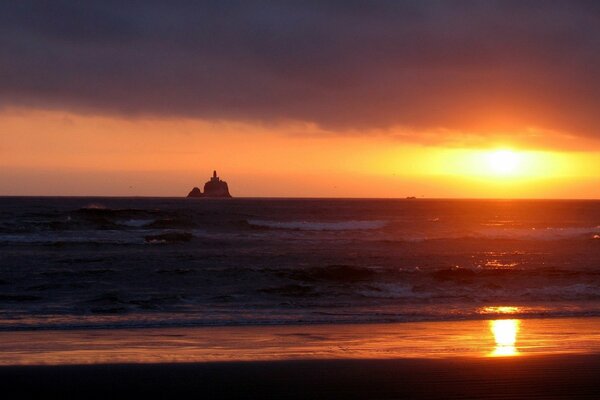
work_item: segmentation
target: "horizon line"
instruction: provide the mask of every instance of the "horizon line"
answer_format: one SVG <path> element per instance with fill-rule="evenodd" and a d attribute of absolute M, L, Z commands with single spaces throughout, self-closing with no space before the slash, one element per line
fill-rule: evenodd
<path fill-rule="evenodd" d="M 428 200 L 483 200 L 498 201 L 502 200 L 517 201 L 600 201 L 600 198 L 565 198 L 555 197 L 537 198 L 533 197 L 529 198 L 489 197 L 415 197 L 410 196 L 402 197 L 312 197 L 290 196 L 234 196 L 230 198 L 214 198 L 208 197 L 204 198 L 189 198 L 185 196 L 175 196 L 127 195 L 0 195 L 0 198 L 110 198 L 133 199 L 181 199 L 191 201 L 229 201 L 239 199 L 244 199 L 305 200 L 405 200 L 409 201 Z"/>

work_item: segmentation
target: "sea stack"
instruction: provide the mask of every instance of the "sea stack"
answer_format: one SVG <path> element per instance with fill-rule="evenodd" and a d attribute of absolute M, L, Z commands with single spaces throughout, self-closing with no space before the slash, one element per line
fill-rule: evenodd
<path fill-rule="evenodd" d="M 190 192 L 187 197 L 191 197 L 195 198 L 199 197 L 218 198 L 230 198 L 232 197 L 229 192 L 227 183 L 219 178 L 216 171 L 213 171 L 213 175 L 209 181 L 205 183 L 204 188 L 204 192 L 201 192 L 198 187 L 194 187 Z"/>

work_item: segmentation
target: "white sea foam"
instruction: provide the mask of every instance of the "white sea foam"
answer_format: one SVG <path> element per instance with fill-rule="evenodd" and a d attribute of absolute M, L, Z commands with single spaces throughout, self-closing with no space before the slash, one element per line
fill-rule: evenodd
<path fill-rule="evenodd" d="M 369 220 L 365 221 L 357 220 L 353 220 L 334 222 L 312 221 L 279 221 L 257 220 L 248 220 L 249 224 L 254 226 L 271 228 L 276 229 L 299 230 L 316 231 L 335 231 L 358 230 L 373 230 L 380 229 L 387 225 L 387 221 L 375 220 Z"/>
<path fill-rule="evenodd" d="M 131 219 L 127 220 L 124 220 L 116 222 L 120 225 L 131 227 L 143 227 L 149 225 L 156 221 L 153 219 Z"/>

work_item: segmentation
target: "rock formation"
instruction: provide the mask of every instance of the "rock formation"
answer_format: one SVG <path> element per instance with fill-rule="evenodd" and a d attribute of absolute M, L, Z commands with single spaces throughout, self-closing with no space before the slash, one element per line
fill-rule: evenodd
<path fill-rule="evenodd" d="M 187 197 L 202 197 L 202 193 L 198 187 L 194 187 L 190 192 Z"/>
<path fill-rule="evenodd" d="M 194 187 L 187 197 L 199 197 L 222 198 L 228 198 L 232 197 L 229 192 L 227 183 L 219 178 L 216 171 L 213 171 L 213 175 L 209 181 L 205 183 L 204 188 L 204 193 L 202 193 L 198 187 Z"/>

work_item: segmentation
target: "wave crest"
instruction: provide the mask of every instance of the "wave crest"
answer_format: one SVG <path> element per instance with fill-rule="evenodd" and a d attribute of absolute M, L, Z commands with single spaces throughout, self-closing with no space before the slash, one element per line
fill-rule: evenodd
<path fill-rule="evenodd" d="M 316 221 L 280 221 L 258 220 L 247 220 L 248 224 L 252 226 L 271 229 L 292 230 L 319 231 L 336 231 L 359 230 L 376 230 L 385 227 L 388 223 L 387 221 L 377 220 L 353 220 L 332 222 Z"/>

